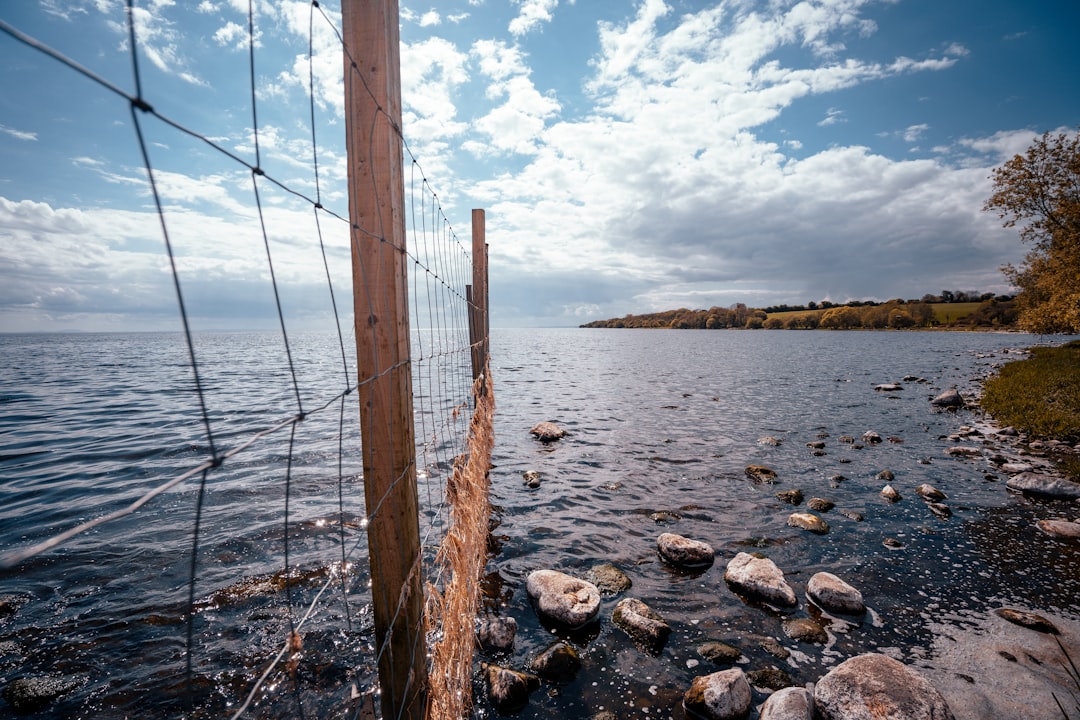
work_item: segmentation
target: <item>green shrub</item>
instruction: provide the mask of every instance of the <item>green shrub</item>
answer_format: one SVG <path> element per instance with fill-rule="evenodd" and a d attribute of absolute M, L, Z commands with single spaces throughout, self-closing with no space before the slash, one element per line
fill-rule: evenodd
<path fill-rule="evenodd" d="M 1080 340 L 1058 347 L 1034 348 L 1029 359 L 1010 363 L 1001 368 L 998 374 L 986 382 L 982 405 L 996 420 L 1038 437 L 1072 440 L 1080 439 Z"/>

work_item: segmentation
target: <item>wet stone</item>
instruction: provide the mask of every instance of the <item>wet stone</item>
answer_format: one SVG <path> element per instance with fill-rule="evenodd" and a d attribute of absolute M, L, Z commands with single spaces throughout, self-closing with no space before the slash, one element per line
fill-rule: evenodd
<path fill-rule="evenodd" d="M 643 602 L 634 598 L 625 598 L 618 603 L 614 609 L 612 619 L 613 624 L 626 632 L 638 647 L 653 655 L 659 655 L 663 648 L 672 629 L 661 615 L 652 610 Z"/>
<path fill-rule="evenodd" d="M 529 596 L 535 604 L 538 613 L 542 618 L 570 628 L 582 627 L 596 618 L 600 603 L 600 593 L 595 585 L 554 570 L 539 570 L 531 573 L 526 579 L 526 588 Z"/>
<path fill-rule="evenodd" d="M 528 487 L 533 489 L 541 487 L 541 478 L 539 472 L 534 470 L 528 470 L 523 473 L 523 483 Z"/>
<path fill-rule="evenodd" d="M 931 400 L 931 404 L 937 407 L 952 408 L 962 407 L 964 403 L 962 395 L 955 389 L 949 389 L 939 394 Z"/>
<path fill-rule="evenodd" d="M 859 522 L 864 521 L 864 516 L 862 513 L 852 510 L 842 509 L 837 512 L 842 515 L 854 521 Z"/>
<path fill-rule="evenodd" d="M 759 645 L 762 650 L 779 659 L 786 660 L 791 657 L 791 652 L 776 639 L 772 637 L 766 637 L 761 639 Z"/>
<path fill-rule="evenodd" d="M 809 500 L 807 504 L 808 508 L 816 512 L 827 512 L 835 507 L 835 503 L 826 499 L 815 497 Z"/>
<path fill-rule="evenodd" d="M 774 691 L 780 690 L 793 686 L 793 681 L 790 675 L 784 671 L 774 667 L 767 668 L 750 671 L 746 673 L 747 680 L 753 687 L 763 688 Z"/>
<path fill-rule="evenodd" d="M 741 651 L 734 647 L 725 643 L 718 641 L 708 641 L 699 646 L 698 650 L 698 654 L 704 659 L 715 664 L 722 665 L 736 663 L 742 656 Z"/>
<path fill-rule="evenodd" d="M 782 501 L 792 505 L 799 505 L 803 500 L 803 494 L 801 490 L 797 489 L 790 489 L 792 490 L 787 490 L 776 493 L 777 498 Z"/>
<path fill-rule="evenodd" d="M 1040 615 L 1025 611 L 1009 608 L 1000 608 L 994 611 L 998 616 L 1016 625 L 1043 633 L 1057 635 L 1059 632 L 1052 622 Z"/>
<path fill-rule="evenodd" d="M 14 680 L 5 686 L 2 695 L 9 705 L 18 713 L 30 713 L 42 709 L 57 699 L 75 690 L 84 684 L 86 678 L 78 677 L 40 676 L 36 677 L 24 677 Z"/>
<path fill-rule="evenodd" d="M 1033 472 L 1024 472 L 1010 478 L 1006 483 L 1006 487 L 1017 492 L 1055 499 L 1075 500 L 1080 498 L 1080 483 Z"/>
<path fill-rule="evenodd" d="M 882 438 L 878 432 L 872 431 L 868 431 L 863 434 L 862 438 L 864 442 L 871 444 L 879 444 L 882 442 Z"/>
<path fill-rule="evenodd" d="M 807 689 L 800 687 L 786 687 L 772 694 L 765 702 L 761 708 L 759 720 L 813 720 L 813 713 L 812 696 Z"/>
<path fill-rule="evenodd" d="M 848 720 L 856 718 L 888 718 L 892 720 L 953 720 L 953 716 L 944 698 L 924 676 L 900 662 L 882 654 L 870 653 L 851 658 L 834 668 L 816 683 L 814 691 L 816 713 L 823 720 Z"/>
<path fill-rule="evenodd" d="M 825 611 L 849 615 L 860 615 L 866 612 L 866 608 L 861 592 L 834 574 L 826 572 L 820 572 L 812 576 L 807 586 L 807 597 Z"/>
<path fill-rule="evenodd" d="M 611 563 L 603 563 L 592 567 L 588 572 L 586 579 L 593 583 L 604 596 L 612 596 L 630 590 L 633 581 L 621 570 Z"/>
<path fill-rule="evenodd" d="M 658 524 L 662 524 L 675 522 L 681 519 L 681 517 L 678 513 L 667 511 L 658 511 L 650 514 L 649 518 Z"/>
<path fill-rule="evenodd" d="M 776 482 L 777 476 L 776 471 L 766 466 L 751 464 L 745 468 L 745 475 L 757 484 L 772 484 Z"/>
<path fill-rule="evenodd" d="M 1080 538 L 1080 523 L 1065 520 L 1049 519 L 1041 519 L 1036 522 L 1036 526 L 1043 532 L 1051 536 L 1067 538 Z"/>
<path fill-rule="evenodd" d="M 825 644 L 828 640 L 828 636 L 824 628 L 817 622 L 809 618 L 792 618 L 784 621 L 783 626 L 785 632 L 791 639 L 803 642 L 815 644 Z"/>
<path fill-rule="evenodd" d="M 765 436 L 758 439 L 757 442 L 759 445 L 776 447 L 782 445 L 782 440 L 773 436 Z"/>
<path fill-rule="evenodd" d="M 890 469 L 885 469 L 876 474 L 876 479 L 882 482 L 889 483 L 893 482 L 895 479 L 895 475 Z"/>
<path fill-rule="evenodd" d="M 783 572 L 769 558 L 757 558 L 745 552 L 739 552 L 728 564 L 724 574 L 724 580 L 736 590 L 774 604 L 790 607 L 797 605 L 797 599 L 794 592 L 784 578 Z"/>
<path fill-rule="evenodd" d="M 899 492 L 891 485 L 885 485 L 880 492 L 881 497 L 890 502 L 899 502 L 902 498 Z"/>
<path fill-rule="evenodd" d="M 494 707 L 501 713 L 511 713 L 521 709 L 528 703 L 529 695 L 540 686 L 540 680 L 538 676 L 491 664 L 483 664 L 483 669 L 487 685 L 488 697 Z"/>
<path fill-rule="evenodd" d="M 916 493 L 926 500 L 937 501 L 947 499 L 947 495 L 935 487 L 927 483 L 922 483 L 914 489 Z"/>
<path fill-rule="evenodd" d="M 935 502 L 928 502 L 927 506 L 935 516 L 941 519 L 949 519 L 952 515 L 951 508 L 944 504 Z"/>
<path fill-rule="evenodd" d="M 788 518 L 787 524 L 792 527 L 803 529 L 816 534 L 825 534 L 829 532 L 829 525 L 821 518 L 811 513 L 792 513 Z"/>
<path fill-rule="evenodd" d="M 504 653 L 512 651 L 517 628 L 517 621 L 511 617 L 494 617 L 482 621 L 477 628 L 477 638 L 482 648 L 490 652 L 498 652 Z"/>
<path fill-rule="evenodd" d="M 672 533 L 664 533 L 657 538 L 657 549 L 662 558 L 673 565 L 689 568 L 695 568 L 706 567 L 712 564 L 715 552 L 711 545 L 679 535 Z"/>
<path fill-rule="evenodd" d="M 551 442 L 560 439 L 566 435 L 566 431 L 561 428 L 553 422 L 546 421 L 536 424 L 529 432 L 542 442 Z"/>
<path fill-rule="evenodd" d="M 568 682 L 574 679 L 582 665 L 578 652 L 572 647 L 564 642 L 556 642 L 541 652 L 530 664 L 530 670 L 542 678 L 558 682 Z"/>
<path fill-rule="evenodd" d="M 690 715 L 712 720 L 734 720 L 745 717 L 749 712 L 752 700 L 752 693 L 746 677 L 741 669 L 730 669 L 704 676 L 695 677 L 690 688 L 684 695 L 683 705 Z"/>

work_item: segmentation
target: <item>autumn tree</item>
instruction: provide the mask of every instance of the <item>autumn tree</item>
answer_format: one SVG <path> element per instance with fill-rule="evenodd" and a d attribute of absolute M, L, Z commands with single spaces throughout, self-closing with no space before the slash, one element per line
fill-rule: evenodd
<path fill-rule="evenodd" d="M 1032 332 L 1080 332 L 1080 134 L 1048 133 L 1036 139 L 1024 154 L 1019 154 L 994 170 L 992 176 L 994 192 L 984 206 L 983 210 L 996 212 L 1006 227 L 1018 227 L 1021 239 L 1032 247 L 1021 266 L 1008 265 L 1002 268 L 1005 275 L 1020 291 L 1016 298 L 1019 326 Z"/>

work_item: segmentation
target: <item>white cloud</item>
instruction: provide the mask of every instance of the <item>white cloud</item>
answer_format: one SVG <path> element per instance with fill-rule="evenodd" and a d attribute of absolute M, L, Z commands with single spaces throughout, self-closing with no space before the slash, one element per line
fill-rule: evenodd
<path fill-rule="evenodd" d="M 0 132 L 18 140 L 27 141 L 37 141 L 37 132 L 24 131 L 13 128 L 0 124 Z"/>
<path fill-rule="evenodd" d="M 843 111 L 835 108 L 829 108 L 826 113 L 826 117 L 817 123 L 818 125 L 823 127 L 841 123 L 847 122 Z"/>
<path fill-rule="evenodd" d="M 441 16 L 436 10 L 432 9 L 422 14 L 419 21 L 419 25 L 422 27 L 429 27 L 436 26 L 441 24 Z"/>
<path fill-rule="evenodd" d="M 511 34 L 515 36 L 524 35 L 535 29 L 543 23 L 552 21 L 552 12 L 558 5 L 558 0 L 514 0 L 520 7 L 519 13 L 510 23 L 508 28 Z"/>
<path fill-rule="evenodd" d="M 930 127 L 928 124 L 923 123 L 910 126 L 903 131 L 902 136 L 905 141 L 909 143 L 916 143 Z"/>

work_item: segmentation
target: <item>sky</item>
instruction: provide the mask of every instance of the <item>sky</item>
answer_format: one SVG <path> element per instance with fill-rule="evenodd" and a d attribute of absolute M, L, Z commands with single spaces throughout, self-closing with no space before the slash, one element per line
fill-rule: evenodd
<path fill-rule="evenodd" d="M 990 171 L 1047 131 L 1075 132 L 1080 124 L 1080 56 L 1074 42 L 1080 7 L 1074 0 L 720 0 L 432 0 L 400 4 L 403 135 L 455 233 L 468 245 L 472 207 L 486 210 L 492 326 L 572 326 L 598 319 L 672 309 L 920 297 L 946 289 L 1008 293 L 1000 267 L 1025 256 L 1017 232 L 981 209 L 991 190 Z M 178 330 L 177 297 L 129 108 L 123 99 L 13 38 L 0 36 L 0 332 Z M 142 123 L 194 329 L 273 327 L 277 320 L 250 172 L 148 115 Z M 256 97 L 261 168 L 347 217 L 341 48 L 329 24 L 340 26 L 340 2 L 320 2 L 308 53 L 311 5 L 304 2 L 254 0 Z M 143 97 L 161 113 L 251 162 L 255 155 L 245 0 L 138 0 L 135 9 Z M 324 218 L 317 229 L 311 207 L 263 182 L 259 189 L 282 305 L 289 320 L 308 328 L 328 323 L 328 291 L 317 231 L 321 229 L 338 301 L 349 306 L 348 227 Z M 50 46 L 128 93 L 134 88 L 122 0 L 25 0 L 0 6 L 0 20 Z M 320 176 L 315 188 L 312 106 Z"/>

